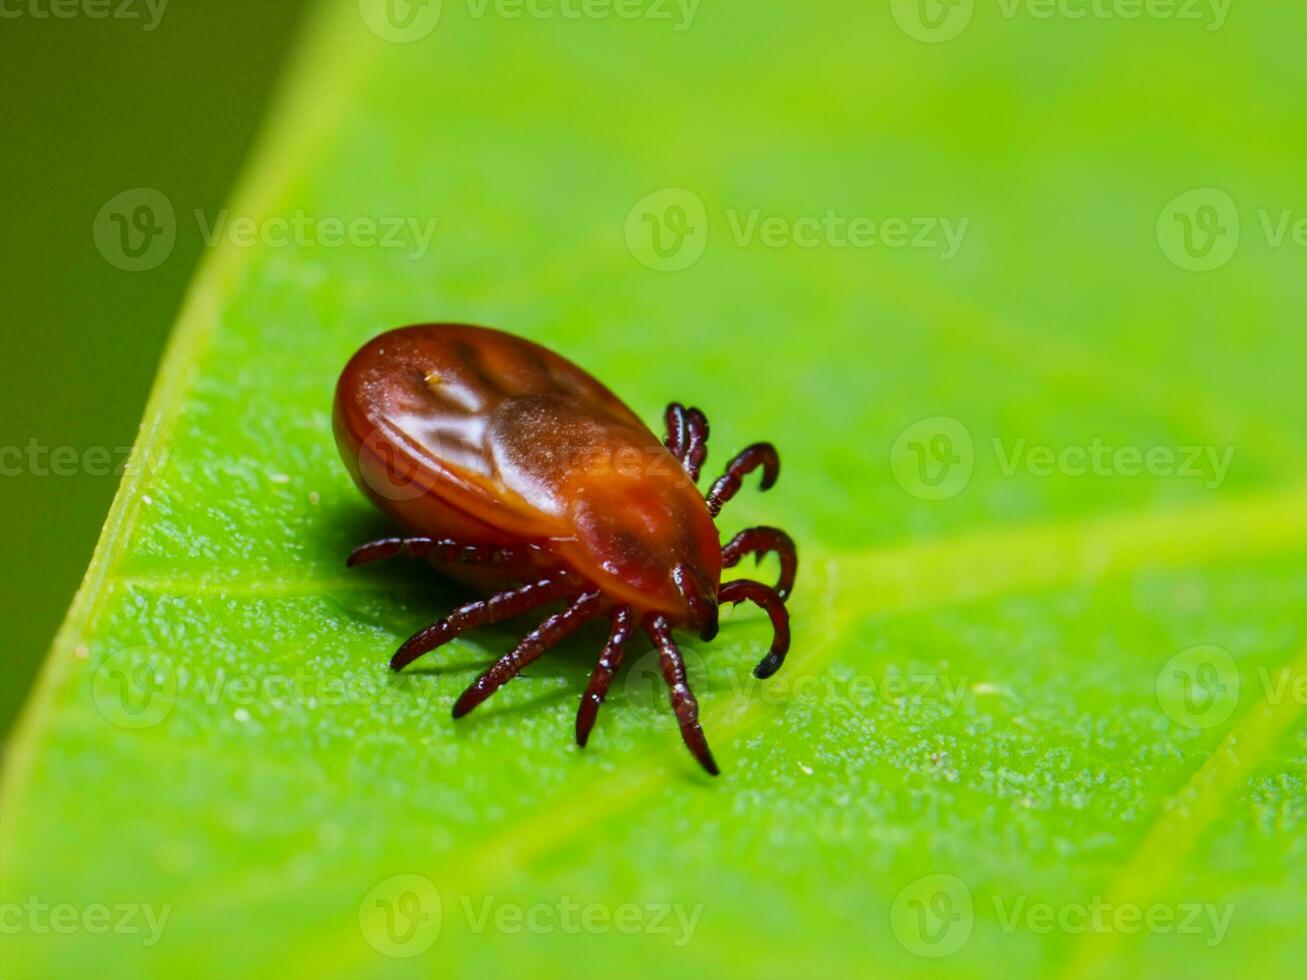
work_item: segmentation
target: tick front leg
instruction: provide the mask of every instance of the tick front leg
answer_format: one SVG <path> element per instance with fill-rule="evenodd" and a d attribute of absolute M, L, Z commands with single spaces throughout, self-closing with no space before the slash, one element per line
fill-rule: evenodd
<path fill-rule="evenodd" d="M 724 474 L 714 483 L 706 497 L 709 512 L 715 517 L 720 513 L 722 506 L 736 495 L 741 488 L 743 478 L 760 467 L 764 470 L 760 487 L 763 492 L 771 488 L 778 479 L 780 466 L 778 453 L 771 443 L 759 442 L 746 448 L 730 461 Z"/>
<path fill-rule="evenodd" d="M 768 653 L 755 668 L 753 676 L 763 680 L 773 675 L 783 663 L 790 645 L 789 615 L 782 598 L 776 591 L 761 583 L 746 579 L 737 579 L 722 585 L 719 594 L 719 602 L 737 604 L 746 601 L 752 601 L 768 613 L 774 632 L 773 641 Z"/>
<path fill-rule="evenodd" d="M 759 563 L 766 554 L 776 553 L 782 570 L 775 591 L 783 600 L 787 600 L 793 590 L 798 563 L 796 546 L 788 534 L 777 528 L 761 526 L 743 530 L 722 548 L 722 568 L 734 568 L 747 554 L 753 554 Z"/>
<path fill-rule="evenodd" d="M 624 648 L 633 630 L 633 616 L 629 606 L 619 606 L 611 611 L 611 631 L 601 656 L 591 676 L 587 689 L 582 697 L 576 720 L 576 738 L 578 745 L 585 747 L 597 717 L 597 713 L 605 698 L 616 672 L 620 668 L 624 655 Z"/>
<path fill-rule="evenodd" d="M 655 615 L 646 619 L 644 628 L 659 650 L 661 670 L 670 690 L 671 705 L 678 721 L 683 740 L 700 765 L 711 775 L 716 776 L 720 771 L 713 757 L 698 718 L 698 703 L 688 686 L 683 656 L 673 641 L 669 624 L 663 616 Z"/>
<path fill-rule="evenodd" d="M 439 561 L 447 563 L 499 564 L 517 561 L 525 555 L 525 549 L 464 544 L 452 539 L 440 539 L 428 537 L 393 537 L 369 542 L 355 549 L 346 560 L 347 568 L 400 556 L 418 559 L 426 558 L 434 554 Z"/>
<path fill-rule="evenodd" d="M 396 652 L 390 662 L 391 669 L 397 672 L 421 656 L 467 630 L 515 616 L 578 591 L 578 582 L 568 574 L 542 579 L 513 590 L 497 594 L 487 599 L 466 604 L 410 637 Z"/>
<path fill-rule="evenodd" d="M 709 430 L 708 422 L 703 412 L 697 408 L 687 408 L 679 403 L 673 402 L 667 408 L 665 414 L 667 433 L 664 444 L 672 455 L 680 461 L 694 483 L 698 481 L 703 463 L 706 459 Z"/>
<path fill-rule="evenodd" d="M 678 460 L 682 459 L 688 435 L 686 407 L 678 402 L 673 402 L 668 405 L 665 412 L 666 435 L 663 443 L 670 453 Z"/>
<path fill-rule="evenodd" d="M 506 683 L 516 677 L 520 671 L 595 615 L 602 594 L 597 590 L 584 593 L 567 609 L 549 618 L 524 638 L 515 649 L 487 669 L 457 700 L 452 711 L 454 719 L 461 718 L 487 699 Z"/>

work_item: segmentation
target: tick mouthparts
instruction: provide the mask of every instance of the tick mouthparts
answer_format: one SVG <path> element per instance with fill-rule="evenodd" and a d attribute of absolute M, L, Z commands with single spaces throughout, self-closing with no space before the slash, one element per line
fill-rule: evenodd
<path fill-rule="evenodd" d="M 713 640 L 719 632 L 719 611 L 715 604 L 711 607 L 710 620 L 702 628 L 699 635 L 702 640 L 707 641 Z"/>
<path fill-rule="evenodd" d="M 706 641 L 713 639 L 719 631 L 719 612 L 713 591 L 701 576 L 684 563 L 676 564 L 673 574 L 673 579 L 678 591 L 685 600 L 692 618 L 691 625 L 700 627 L 700 637 Z"/>

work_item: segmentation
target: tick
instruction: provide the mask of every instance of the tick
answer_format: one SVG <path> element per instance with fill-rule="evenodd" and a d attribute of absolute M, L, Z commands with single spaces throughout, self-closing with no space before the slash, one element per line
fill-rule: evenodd
<path fill-rule="evenodd" d="M 397 328 L 370 341 L 348 361 L 336 388 L 333 417 L 337 445 L 353 479 L 366 496 L 414 535 L 372 541 L 351 552 L 348 566 L 400 556 L 426 560 L 443 574 L 494 594 L 461 606 L 403 642 L 389 663 L 396 672 L 463 632 L 557 602 L 565 603 L 490 667 L 455 701 L 453 717 L 463 717 L 558 642 L 589 620 L 606 616 L 611 630 L 580 704 L 574 734 L 584 747 L 633 633 L 643 629 L 656 649 L 683 740 L 704 770 L 719 773 L 703 731 L 674 630 L 692 630 L 708 641 L 717 634 L 719 604 L 753 602 L 769 615 L 774 639 L 753 675 L 766 679 L 782 665 L 791 642 L 786 600 L 794 585 L 798 557 L 791 537 L 774 527 L 749 527 L 722 546 L 714 520 L 748 475 L 760 468 L 763 491 L 776 484 L 780 459 L 771 443 L 757 442 L 736 455 L 704 495 L 696 488 L 707 453 L 709 426 L 703 412 L 674 402 L 665 410 L 666 436 L 661 442 L 615 394 L 582 369 L 541 345 L 495 330 L 467 325 L 435 324 Z M 722 583 L 722 570 L 773 552 L 782 569 L 776 587 L 743 578 Z"/>

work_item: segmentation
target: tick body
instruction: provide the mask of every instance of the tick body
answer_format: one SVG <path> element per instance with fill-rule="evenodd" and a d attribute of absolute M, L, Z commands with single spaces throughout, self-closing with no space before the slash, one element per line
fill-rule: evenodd
<path fill-rule="evenodd" d="M 576 739 L 583 747 L 630 639 L 642 630 L 656 647 L 684 741 L 706 771 L 717 774 L 672 631 L 687 628 L 710 640 L 717 632 L 719 604 L 752 601 L 767 611 L 774 628 L 773 643 L 754 673 L 765 678 L 778 669 L 790 647 L 786 602 L 798 562 L 791 538 L 775 528 L 750 527 L 722 546 L 713 520 L 750 472 L 760 468 L 763 490 L 775 483 L 780 463 L 772 445 L 758 442 L 733 458 L 705 496 L 696 487 L 707 451 L 708 423 L 701 411 L 674 403 L 666 410 L 667 437 L 661 441 L 611 391 L 577 366 L 537 344 L 488 328 L 436 323 L 393 330 L 370 341 L 349 361 L 336 387 L 334 431 L 343 460 L 361 491 L 410 533 L 362 545 L 348 557 L 351 566 L 401 555 L 427 560 L 442 573 L 494 593 L 461 607 L 407 639 L 390 661 L 396 671 L 467 630 L 552 604 L 562 604 L 512 650 L 486 670 L 453 706 L 456 719 L 466 714 L 555 644 L 590 619 L 607 618 L 611 631 L 577 711 Z M 780 559 L 781 579 L 775 588 L 743 578 L 722 584 L 722 572 L 751 554 L 759 559 L 773 551 Z"/>

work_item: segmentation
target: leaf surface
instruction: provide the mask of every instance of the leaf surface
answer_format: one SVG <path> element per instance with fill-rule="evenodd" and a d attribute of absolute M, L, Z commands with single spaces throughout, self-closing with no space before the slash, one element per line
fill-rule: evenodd
<path fill-rule="evenodd" d="M 259 229 L 250 242 L 229 225 L 204 261 L 160 376 L 129 477 L 8 755 L 4 787 L 3 900 L 24 925 L 4 938 L 4 976 L 369 976 L 691 974 L 1065 976 L 1289 974 L 1307 953 L 1303 789 L 1307 519 L 1302 250 L 1271 245 L 1258 218 L 1301 201 L 1303 63 L 1283 50 L 1307 16 L 1292 5 L 1239 4 L 1218 32 L 1179 20 L 1008 17 L 982 4 L 963 35 L 925 45 L 901 32 L 884 4 L 702 3 L 687 30 L 657 18 L 501 18 L 494 7 L 450 3 L 421 42 L 388 43 L 367 28 L 356 4 L 323 5 L 230 215 Z M 701 777 L 679 743 L 652 656 L 635 648 L 584 753 L 571 744 L 572 718 L 603 633 L 586 629 L 457 726 L 447 716 L 456 694 L 529 623 L 474 632 L 396 678 L 384 666 L 396 644 L 463 596 L 419 564 L 344 570 L 350 547 L 391 530 L 351 486 L 329 432 L 331 387 L 348 354 L 381 329 L 434 319 L 496 324 L 547 344 L 594 372 L 652 424 L 670 399 L 703 406 L 713 424 L 709 475 L 741 445 L 765 437 L 781 447 L 783 477 L 765 497 L 749 485 L 722 516 L 724 532 L 759 522 L 786 527 L 801 544 L 792 658 L 769 683 L 748 676 L 768 640 L 765 619 L 741 606 L 713 644 L 684 643 L 722 779 Z M 1177 268 L 1158 245 L 1157 216 L 1183 190 L 1219 184 L 1242 208 L 1240 249 L 1223 268 L 1202 275 Z M 702 256 L 680 269 L 648 268 L 650 232 L 663 232 L 675 265 L 699 216 L 666 208 L 699 200 L 708 230 Z M 829 217 L 876 221 L 876 244 L 839 245 Z M 337 243 L 332 223 L 375 225 L 378 240 Z M 36 907 L 75 909 L 76 925 L 57 929 Z M 966 233 L 949 259 L 941 217 Z M 893 218 L 928 237 L 898 246 Z M 104 905 L 114 928 L 95 928 L 85 910 Z M 300 245 L 264 231 L 308 227 Z M 940 473 L 963 484 L 933 501 Z"/>

